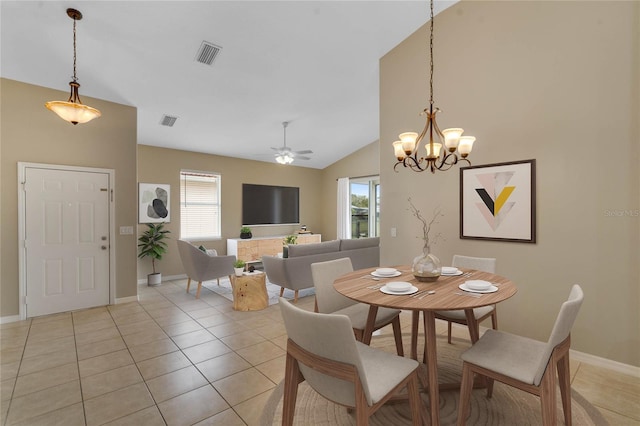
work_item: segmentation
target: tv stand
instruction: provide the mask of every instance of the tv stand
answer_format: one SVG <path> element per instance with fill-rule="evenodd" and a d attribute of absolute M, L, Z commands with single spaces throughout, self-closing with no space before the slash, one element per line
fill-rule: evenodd
<path fill-rule="evenodd" d="M 227 255 L 235 255 L 238 260 L 243 260 L 246 262 L 260 262 L 263 255 L 267 255 L 276 256 L 283 251 L 283 239 L 286 237 L 285 236 L 259 237 L 248 239 L 243 239 L 237 238 L 231 239 L 227 239 Z M 317 243 L 321 242 L 321 234 L 297 234 L 297 244 L 302 244 Z"/>

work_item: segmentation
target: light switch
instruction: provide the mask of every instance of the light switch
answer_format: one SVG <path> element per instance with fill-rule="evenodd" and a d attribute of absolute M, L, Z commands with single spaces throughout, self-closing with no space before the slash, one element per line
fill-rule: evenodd
<path fill-rule="evenodd" d="M 133 235 L 133 227 L 131 226 L 121 226 L 120 229 L 120 235 Z"/>
<path fill-rule="evenodd" d="M 396 237 L 397 235 L 397 231 L 395 227 L 392 227 L 390 231 L 391 237 Z"/>

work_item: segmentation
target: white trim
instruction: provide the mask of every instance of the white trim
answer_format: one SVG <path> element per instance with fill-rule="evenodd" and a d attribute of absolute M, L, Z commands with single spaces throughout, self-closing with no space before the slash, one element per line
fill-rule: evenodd
<path fill-rule="evenodd" d="M 622 363 L 604 358 L 570 349 L 570 358 L 575 361 L 582 362 L 598 367 L 614 371 L 623 374 L 635 377 L 640 379 L 640 367 Z"/>
<path fill-rule="evenodd" d="M 185 274 L 178 274 L 180 275 L 164 276 L 163 274 L 162 281 L 162 282 L 174 280 L 179 279 L 186 279 L 189 277 Z M 139 285 L 146 284 L 147 282 L 147 278 L 142 278 L 137 280 L 137 284 Z"/>
<path fill-rule="evenodd" d="M 0 324 L 10 323 L 20 321 L 21 319 L 20 315 L 12 315 L 14 316 L 10 316 L 0 317 Z"/>
<path fill-rule="evenodd" d="M 110 169 L 75 166 L 50 164 L 23 162 L 18 162 L 18 233 L 19 273 L 19 319 L 23 320 L 26 319 L 26 310 L 25 306 L 26 294 L 26 260 L 24 252 L 25 226 L 25 194 L 23 185 L 27 168 L 34 168 L 69 171 L 97 173 L 103 173 L 109 176 L 109 279 L 109 304 L 116 304 L 115 294 L 116 288 L 116 249 L 115 226 L 115 169 Z"/>
<path fill-rule="evenodd" d="M 121 298 L 116 298 L 115 300 L 115 304 L 119 304 L 133 302 L 137 302 L 138 300 L 138 296 L 136 295 L 137 296 L 132 296 Z"/>

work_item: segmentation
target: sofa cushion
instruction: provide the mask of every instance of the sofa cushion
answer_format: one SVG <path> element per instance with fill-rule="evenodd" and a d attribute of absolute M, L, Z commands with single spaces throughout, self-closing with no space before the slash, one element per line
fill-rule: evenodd
<path fill-rule="evenodd" d="M 347 250 L 351 250 L 370 247 L 374 247 L 379 246 L 379 237 L 370 237 L 372 238 L 349 239 L 345 239 L 341 240 L 340 247 L 341 251 Z"/>
<path fill-rule="evenodd" d="M 289 251 L 288 257 L 295 257 L 304 256 L 327 253 L 335 252 L 339 251 L 340 247 L 340 240 L 334 240 L 320 243 L 289 245 L 288 251 Z"/>

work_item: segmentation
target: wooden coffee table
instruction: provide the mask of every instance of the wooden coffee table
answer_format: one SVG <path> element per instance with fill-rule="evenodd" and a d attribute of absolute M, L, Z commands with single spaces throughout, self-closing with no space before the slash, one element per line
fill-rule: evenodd
<path fill-rule="evenodd" d="M 268 307 L 268 295 L 266 287 L 265 274 L 262 272 L 254 272 L 252 273 L 245 273 L 241 276 L 231 275 L 231 283 L 233 291 L 233 309 L 240 311 L 252 311 L 264 309 Z"/>

